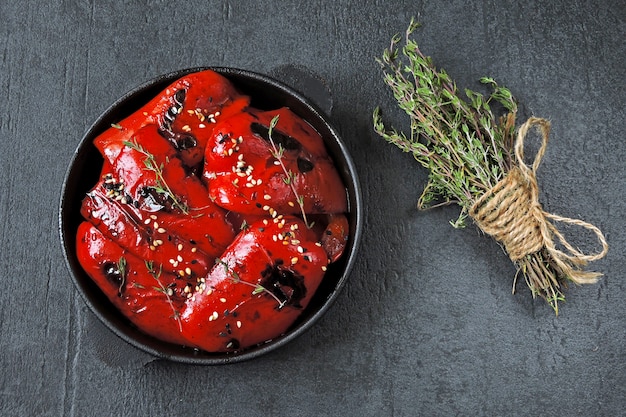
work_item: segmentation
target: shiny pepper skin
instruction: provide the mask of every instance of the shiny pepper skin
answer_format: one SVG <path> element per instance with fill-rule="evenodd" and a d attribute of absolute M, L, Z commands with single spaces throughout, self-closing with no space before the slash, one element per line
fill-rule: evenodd
<path fill-rule="evenodd" d="M 144 332 L 163 341 L 213 352 L 238 351 L 277 337 L 287 331 L 308 304 L 321 282 L 328 265 L 341 257 L 348 238 L 347 203 L 345 189 L 320 136 L 311 126 L 286 108 L 263 112 L 250 106 L 250 98 L 238 92 L 226 78 L 208 69 L 182 77 L 134 113 L 105 131 L 93 142 L 104 158 L 101 177 L 84 199 L 81 210 L 84 220 L 77 232 L 77 255 L 82 267 L 119 311 Z M 269 124 L 276 115 L 280 118 L 270 137 Z M 303 213 L 315 222 L 303 222 Z"/>

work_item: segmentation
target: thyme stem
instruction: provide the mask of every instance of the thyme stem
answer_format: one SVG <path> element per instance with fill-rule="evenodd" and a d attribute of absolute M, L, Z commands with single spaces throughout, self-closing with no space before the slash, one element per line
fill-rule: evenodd
<path fill-rule="evenodd" d="M 272 136 L 273 129 L 275 128 L 279 120 L 279 115 L 275 115 L 271 120 L 268 132 L 268 136 L 272 149 L 272 155 L 279 163 L 285 175 L 284 182 L 289 185 L 296 199 L 296 201 L 299 206 L 303 220 L 307 228 L 313 228 L 314 222 L 309 223 L 306 214 L 304 207 L 304 197 L 299 195 L 294 183 L 295 176 L 291 170 L 288 170 L 284 163 L 283 159 L 284 149 L 281 145 L 277 146 Z"/>
<path fill-rule="evenodd" d="M 163 284 L 160 279 L 162 272 L 162 265 L 159 265 L 158 272 L 154 267 L 153 261 L 149 261 L 145 260 L 145 265 L 147 269 L 151 276 L 155 279 L 159 286 L 157 290 L 163 293 L 166 297 L 168 303 L 173 312 L 173 318 L 178 322 L 179 330 L 182 334 L 182 322 L 180 316 L 180 312 L 176 309 L 168 292 L 166 287 Z"/>
<path fill-rule="evenodd" d="M 419 24 L 412 18 L 404 37 L 404 45 L 400 48 L 401 36 L 397 35 L 392 38 L 390 45 L 377 60 L 383 70 L 383 79 L 390 89 L 399 106 L 410 118 L 410 134 L 386 127 L 379 108 L 374 109 L 373 116 L 374 130 L 387 141 L 413 156 L 429 173 L 428 181 L 418 201 L 418 207 L 422 209 L 453 203 L 461 205 L 461 212 L 457 220 L 450 223 L 456 227 L 462 227 L 471 207 L 481 197 L 507 176 L 516 163 L 514 157 L 516 102 L 509 90 L 497 84 L 492 78 L 484 77 L 480 79 L 481 83 L 491 88 L 491 93 L 487 96 L 466 88 L 462 97 L 455 83 L 443 69 L 437 69 L 430 58 L 423 54 L 411 36 Z M 562 287 L 568 278 L 545 250 L 541 250 L 514 262 L 518 270 L 514 280 L 514 288 L 520 273 L 534 296 L 540 295 L 558 312 L 558 302 L 564 300 Z M 497 118 L 492 108 L 495 103 L 501 106 L 503 115 Z"/>
<path fill-rule="evenodd" d="M 144 155 L 145 156 L 144 163 L 146 170 L 153 172 L 156 178 L 155 189 L 158 193 L 162 194 L 171 199 L 174 205 L 176 206 L 185 214 L 189 213 L 188 207 L 179 201 L 167 183 L 163 175 L 164 163 L 158 164 L 153 154 L 150 153 L 139 144 L 135 138 L 131 141 L 124 141 L 124 144 L 130 148 Z"/>
<path fill-rule="evenodd" d="M 280 309 L 285 306 L 285 301 L 281 301 L 276 295 L 259 283 L 256 284 L 242 280 L 236 271 L 235 271 L 229 266 L 227 262 L 220 258 L 216 258 L 215 263 L 224 267 L 226 274 L 230 276 L 232 281 L 236 283 L 247 285 L 253 288 L 252 295 L 256 295 L 264 292 L 271 296 L 278 304 L 278 308 Z"/>

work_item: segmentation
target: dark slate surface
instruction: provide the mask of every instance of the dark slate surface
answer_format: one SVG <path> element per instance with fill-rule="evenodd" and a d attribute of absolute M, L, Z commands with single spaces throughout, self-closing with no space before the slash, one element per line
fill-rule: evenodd
<path fill-rule="evenodd" d="M 623 1 L 395 1 L 222 2 L 96 1 L 0 2 L 0 275 L 3 291 L 0 301 L 0 416 L 172 415 L 305 416 L 491 416 L 496 415 L 625 416 L 626 388 L 624 228 L 626 159 L 624 139 L 626 6 Z M 66 166 L 83 133 L 104 109 L 125 92 L 159 74 L 183 68 L 208 65 L 233 66 L 271 74 L 293 64 L 319 76 L 332 92 L 332 120 L 343 136 L 360 172 L 367 212 L 361 256 L 342 295 L 327 315 L 302 337 L 278 351 L 249 362 L 223 367 L 198 367 L 155 361 L 118 340 L 93 317 L 75 290 L 63 262 L 57 230 L 58 198 Z M 458 213 L 455 207 L 420 213 L 414 208 L 426 175 L 411 158 L 385 143 L 371 132 L 372 107 L 383 105 L 388 119 L 401 125 L 403 119 L 381 81 L 381 73 L 374 60 L 394 33 L 403 31 L 412 15 L 419 14 L 425 25 L 416 35 L 424 50 L 451 73 L 461 87 L 476 87 L 479 76 L 489 75 L 511 88 L 523 105 L 525 114 L 548 118 L 554 123 L 551 142 L 539 175 L 542 202 L 548 211 L 588 220 L 603 229 L 612 248 L 608 256 L 591 267 L 606 273 L 600 284 L 570 289 L 558 319 L 542 301 L 533 301 L 523 286 L 512 296 L 513 267 L 498 246 L 471 227 L 457 232 L 446 223 Z M 588 249 L 593 238 L 585 235 L 577 242 Z"/>

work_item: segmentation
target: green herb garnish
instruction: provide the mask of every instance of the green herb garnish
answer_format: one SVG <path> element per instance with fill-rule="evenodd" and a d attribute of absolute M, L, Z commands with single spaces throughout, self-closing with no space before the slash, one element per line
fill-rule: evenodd
<path fill-rule="evenodd" d="M 168 185 L 163 175 L 164 163 L 158 164 L 153 154 L 144 149 L 134 138 L 133 141 L 124 141 L 123 143 L 130 148 L 144 155 L 145 157 L 143 161 L 145 166 L 145 169 L 154 173 L 155 175 L 155 186 L 153 187 L 156 192 L 164 196 L 172 201 L 174 205 L 178 207 L 184 214 L 189 214 L 189 209 L 185 204 L 179 201 Z"/>
<path fill-rule="evenodd" d="M 172 293 L 171 289 L 166 288 L 163 284 L 160 279 L 162 272 L 162 265 L 159 265 L 158 271 L 154 266 L 154 261 L 143 261 L 149 273 L 156 281 L 158 285 L 154 287 L 154 289 L 164 294 L 171 309 L 173 313 L 172 316 L 177 322 L 179 327 L 179 330 L 182 334 L 182 321 L 180 317 L 180 313 L 175 307 L 171 298 Z"/>
<path fill-rule="evenodd" d="M 422 209 L 455 203 L 461 207 L 461 214 L 451 224 L 456 227 L 463 227 L 468 216 L 484 231 L 502 243 L 517 268 L 513 289 L 519 273 L 523 276 L 533 295 L 543 297 L 558 312 L 558 302 L 564 300 L 563 288 L 568 280 L 578 284 L 595 282 L 601 274 L 582 271 L 584 265 L 605 255 L 608 247 L 600 230 L 589 223 L 546 213 L 538 202 L 538 189 L 535 174 L 547 145 L 550 124 L 545 119 L 531 118 L 516 130 L 515 124 L 517 105 L 510 91 L 486 76 L 479 81 L 492 89 L 489 96 L 467 89 L 463 98 L 455 83 L 445 71 L 434 66 L 431 58 L 424 55 L 410 36 L 419 25 L 412 19 L 404 38 L 404 44 L 400 49 L 401 35 L 394 36 L 389 47 L 378 61 L 384 72 L 384 81 L 390 88 L 400 108 L 410 117 L 410 134 L 385 127 L 379 107 L 373 111 L 374 130 L 387 141 L 413 156 L 429 173 L 429 179 L 418 201 L 418 207 Z M 554 221 L 577 225 L 595 233 L 603 249 L 598 254 L 586 255 L 571 246 L 554 225 Z M 539 128 L 543 139 L 541 147 L 531 167 L 524 162 L 524 140 L 531 127 Z M 497 105 L 503 115 L 497 116 L 491 108 Z"/>
<path fill-rule="evenodd" d="M 307 228 L 313 228 L 314 222 L 309 223 L 306 214 L 304 207 L 304 197 L 298 194 L 295 184 L 295 175 L 291 170 L 287 169 L 283 161 L 284 151 L 282 144 L 277 145 L 272 137 L 272 134 L 274 129 L 278 123 L 279 119 L 278 114 L 272 118 L 268 131 L 268 136 L 271 147 L 272 156 L 277 160 L 285 175 L 283 178 L 283 182 L 287 185 L 289 185 L 294 195 L 301 212 L 302 218 Z"/>

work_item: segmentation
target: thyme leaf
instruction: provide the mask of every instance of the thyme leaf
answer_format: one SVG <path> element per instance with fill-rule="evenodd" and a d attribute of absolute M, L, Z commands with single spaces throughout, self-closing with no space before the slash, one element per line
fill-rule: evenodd
<path fill-rule="evenodd" d="M 249 286 L 253 288 L 251 295 L 256 295 L 260 294 L 264 292 L 271 296 L 278 304 L 278 308 L 281 309 L 285 304 L 285 302 L 280 300 L 276 295 L 259 283 L 253 283 L 245 281 L 241 279 L 237 272 L 232 269 L 227 262 L 220 258 L 216 258 L 215 263 L 223 266 L 226 274 L 230 276 L 233 283 L 241 284 Z"/>
<path fill-rule="evenodd" d="M 175 206 L 176 206 L 185 214 L 189 214 L 189 208 L 177 198 L 165 180 L 163 175 L 164 165 L 163 163 L 157 164 L 155 157 L 138 143 L 136 139 L 131 140 L 133 141 L 124 141 L 123 143 L 130 148 L 144 155 L 145 157 L 143 161 L 146 170 L 153 172 L 155 175 L 155 184 L 153 188 L 157 193 L 163 195 L 172 201 Z M 167 161 L 169 163 L 169 157 Z"/>
<path fill-rule="evenodd" d="M 163 269 L 162 264 L 159 264 L 158 271 L 154 266 L 154 262 L 146 260 L 144 262 L 147 269 L 149 273 L 156 281 L 158 285 L 153 287 L 156 290 L 164 294 L 171 309 L 173 313 L 171 317 L 175 319 L 178 324 L 179 330 L 182 334 L 182 322 L 180 317 L 180 313 L 175 307 L 171 298 L 171 291 L 168 291 L 168 288 L 164 286 L 160 279 Z"/>
<path fill-rule="evenodd" d="M 404 37 L 397 35 L 392 37 L 390 45 L 377 60 L 383 71 L 383 80 L 390 89 L 400 109 L 410 118 L 410 128 L 406 133 L 383 123 L 381 110 L 377 107 L 373 112 L 373 128 L 383 139 L 410 154 L 428 171 L 428 180 L 418 201 L 418 208 L 423 209 L 449 204 L 457 204 L 462 208 L 459 217 L 450 223 L 455 227 L 463 227 L 473 204 L 507 175 L 517 163 L 514 157 L 515 123 L 517 103 L 510 90 L 498 84 L 492 77 L 482 77 L 479 82 L 492 90 L 487 95 L 468 89 L 461 92 L 445 70 L 437 68 L 430 57 L 424 55 L 411 36 L 420 25 L 412 18 Z M 545 248 L 514 262 L 518 270 L 513 285 L 514 290 L 518 275 L 522 275 L 533 296 L 540 295 L 558 314 L 558 303 L 564 300 L 562 289 L 567 277 Z"/>
<path fill-rule="evenodd" d="M 277 115 L 272 118 L 268 131 L 268 136 L 271 147 L 272 156 L 277 160 L 285 175 L 283 178 L 283 182 L 287 185 L 289 185 L 295 197 L 300 209 L 303 221 L 308 229 L 313 228 L 314 222 L 309 223 L 306 214 L 304 207 L 304 197 L 299 195 L 295 185 L 295 174 L 285 166 L 283 159 L 284 151 L 282 144 L 276 145 L 276 144 L 272 136 L 273 131 L 279 121 L 279 115 Z"/>

